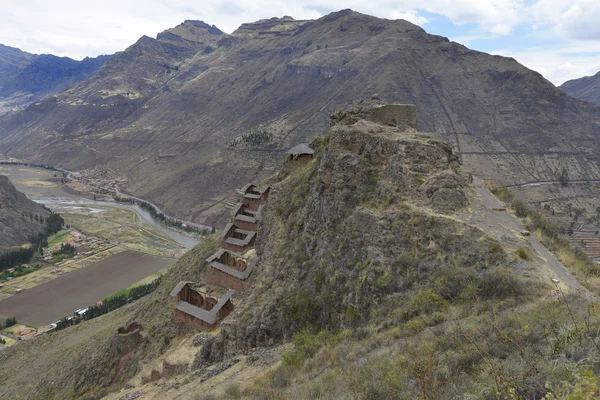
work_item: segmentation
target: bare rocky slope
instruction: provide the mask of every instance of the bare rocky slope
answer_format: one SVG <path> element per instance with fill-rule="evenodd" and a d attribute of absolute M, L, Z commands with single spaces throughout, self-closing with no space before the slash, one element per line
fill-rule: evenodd
<path fill-rule="evenodd" d="M 60 92 L 93 75 L 109 60 L 112 56 L 101 56 L 78 61 L 65 57 L 59 57 L 48 54 L 37 55 L 24 52 L 18 49 L 6 46 L 0 44 L 0 115 L 15 111 L 45 96 Z"/>
<path fill-rule="evenodd" d="M 600 71 L 593 76 L 588 76 L 576 79 L 570 80 L 558 87 L 567 94 L 578 99 L 596 104 L 600 104 Z"/>
<path fill-rule="evenodd" d="M 30 200 L 22 193 L 18 191 L 6 176 L 0 174 L 0 253 L 8 249 L 13 246 L 19 246 L 28 242 L 29 235 L 37 234 L 44 231 L 44 224 L 39 222 L 39 216 L 46 218 L 50 213 L 49 211 L 38 204 Z"/>
<path fill-rule="evenodd" d="M 600 108 L 565 95 L 542 76 L 511 59 L 474 51 L 440 36 L 430 35 L 419 27 L 403 20 L 384 20 L 344 9 L 313 21 L 296 21 L 286 16 L 243 25 L 230 36 L 204 23 L 189 21 L 154 38 L 145 37 L 115 57 L 93 77 L 64 92 L 29 106 L 25 111 L 0 119 L 0 152 L 68 170 L 87 170 L 97 166 L 107 167 L 129 181 L 120 189 L 157 203 L 170 214 L 200 222 L 217 223 L 211 216 L 222 215 L 233 191 L 248 181 L 265 178 L 280 168 L 285 150 L 301 142 L 308 142 L 327 128 L 329 115 L 349 101 L 377 93 L 384 101 L 417 104 L 420 130 L 432 132 L 449 142 L 466 167 L 504 184 L 557 179 L 564 166 L 572 179 L 600 178 L 597 162 L 597 136 Z"/>
<path fill-rule="evenodd" d="M 448 143 L 413 130 L 384 125 L 341 113 L 336 114 L 329 134 L 311 141 L 317 155 L 305 166 L 290 164 L 268 180 L 272 190 L 257 235 L 258 264 L 250 278 L 248 291 L 234 296 L 235 310 L 214 333 L 200 335 L 170 320 L 175 301 L 167 295 L 179 281 L 207 282 L 205 259 L 220 246 L 218 235 L 207 238 L 170 269 L 154 294 L 109 314 L 11 348 L 0 354 L 0 361 L 6 371 L 18 370 L 18 365 L 28 365 L 26 369 L 0 375 L 0 397 L 14 398 L 203 399 L 261 398 L 282 399 L 322 398 L 333 399 L 482 397 L 487 398 L 541 398 L 550 393 L 573 392 L 571 385 L 586 384 L 588 356 L 597 354 L 592 343 L 576 330 L 585 314 L 595 330 L 598 314 L 569 296 L 570 312 L 552 294 L 543 278 L 543 260 L 527 255 L 531 248 L 521 250 L 522 257 L 513 256 L 516 246 L 527 246 L 523 238 L 500 235 L 504 243 L 464 221 L 462 215 L 480 206 L 469 176 Z M 356 102 L 354 110 L 362 110 L 378 102 Z M 596 395 L 598 390 L 583 385 L 584 394 Z"/>

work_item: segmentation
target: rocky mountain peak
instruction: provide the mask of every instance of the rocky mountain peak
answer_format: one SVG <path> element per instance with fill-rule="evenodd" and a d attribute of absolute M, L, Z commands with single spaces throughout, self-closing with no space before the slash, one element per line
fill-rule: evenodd
<path fill-rule="evenodd" d="M 202 21 L 192 20 L 186 20 L 181 24 L 173 28 L 164 31 L 157 35 L 157 40 L 169 42 L 175 40 L 182 40 L 200 43 L 205 43 L 214 40 L 216 36 L 219 40 L 225 34 L 218 28 L 214 25 L 210 25 Z"/>

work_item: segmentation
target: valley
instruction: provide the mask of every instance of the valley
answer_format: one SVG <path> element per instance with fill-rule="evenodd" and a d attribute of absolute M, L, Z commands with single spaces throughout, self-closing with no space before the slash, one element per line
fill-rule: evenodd
<path fill-rule="evenodd" d="M 74 257 L 56 261 L 44 258 L 40 267 L 29 267 L 24 275 L 9 278 L 0 284 L 0 320 L 15 316 L 19 322 L 36 330 L 72 313 L 75 309 L 82 309 L 150 277 L 161 274 L 190 248 L 199 243 L 200 235 L 165 226 L 138 205 L 116 203 L 109 196 L 91 195 L 93 187 L 76 182 L 63 180 L 62 173 L 46 169 L 21 165 L 0 165 L 0 175 L 8 176 L 17 189 L 32 199 L 62 216 L 67 227 L 49 238 L 50 250 L 55 251 L 63 243 L 74 243 L 78 253 Z M 32 260 L 31 265 L 40 264 Z"/>
<path fill-rule="evenodd" d="M 228 33 L 206 22 L 189 19 L 152 37 L 144 35 L 116 54 L 77 61 L 0 46 L 0 366 L 0 399 L 33 400 L 259 400 L 471 399 L 476 400 L 592 400 L 600 397 L 600 73 L 558 86 L 513 58 L 477 51 L 421 27 L 437 23 L 434 11 L 421 21 L 381 18 L 348 9 L 330 12 L 302 6 L 314 20 L 277 17 L 244 23 Z M 503 33 L 528 41 L 522 23 Z M 458 24 L 445 14 L 444 24 L 452 23 L 458 32 L 476 25 Z"/>

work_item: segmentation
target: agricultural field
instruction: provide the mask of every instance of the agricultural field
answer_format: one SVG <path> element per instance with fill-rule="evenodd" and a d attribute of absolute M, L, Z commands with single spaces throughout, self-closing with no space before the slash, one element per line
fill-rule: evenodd
<path fill-rule="evenodd" d="M 144 221 L 133 211 L 125 209 L 106 207 L 94 204 L 93 208 L 80 206 L 76 207 L 59 207 L 55 210 L 64 218 L 66 224 L 88 235 L 106 239 L 112 243 L 132 249 L 156 255 L 171 255 L 181 247 L 166 235 L 156 230 Z"/>
<path fill-rule="evenodd" d="M 127 250 L 90 265 L 46 282 L 37 285 L 16 295 L 0 300 L 0 315 L 5 317 L 10 316 L 16 317 L 19 322 L 33 326 L 43 326 L 70 314 L 77 309 L 86 307 L 93 304 L 162 270 L 175 262 L 174 258 L 159 257 L 135 251 Z"/>
<path fill-rule="evenodd" d="M 125 251 L 125 249 L 111 244 L 106 244 L 98 248 L 93 255 L 64 260 L 57 264 L 45 266 L 45 267 L 23 276 L 15 278 L 11 280 L 3 282 L 3 287 L 0 288 L 0 300 L 13 296 L 19 290 L 28 290 L 36 286 L 57 278 L 74 271 L 76 271 Z"/>

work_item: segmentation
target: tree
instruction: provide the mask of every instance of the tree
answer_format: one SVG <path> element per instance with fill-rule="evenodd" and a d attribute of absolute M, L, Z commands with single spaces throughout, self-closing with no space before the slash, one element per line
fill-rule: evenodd
<path fill-rule="evenodd" d="M 567 168 L 563 166 L 561 174 L 559 179 L 562 187 L 564 187 L 568 186 L 569 181 Z"/>

